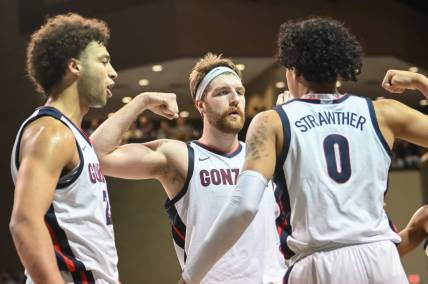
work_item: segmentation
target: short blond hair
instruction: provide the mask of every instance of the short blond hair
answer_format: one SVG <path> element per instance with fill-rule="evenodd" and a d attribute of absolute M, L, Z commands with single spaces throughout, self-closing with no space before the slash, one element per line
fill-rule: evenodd
<path fill-rule="evenodd" d="M 222 57 L 222 54 L 216 55 L 218 54 L 208 53 L 198 61 L 193 68 L 189 76 L 190 93 L 194 101 L 195 100 L 196 92 L 201 82 L 208 72 L 214 68 L 220 66 L 224 66 L 230 68 L 237 73 L 242 80 L 242 76 L 240 71 L 231 60 L 232 59 Z M 202 96 L 203 98 L 207 90 L 205 90 Z"/>

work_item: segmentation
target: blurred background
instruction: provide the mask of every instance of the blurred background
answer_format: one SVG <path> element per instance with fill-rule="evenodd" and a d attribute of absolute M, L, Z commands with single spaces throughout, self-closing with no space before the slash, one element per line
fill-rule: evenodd
<path fill-rule="evenodd" d="M 90 133 L 112 113 L 141 92 L 152 90 L 177 93 L 181 117 L 174 121 L 163 120 L 147 112 L 138 118 L 123 138 L 123 142 L 142 142 L 160 138 L 170 138 L 188 141 L 199 137 L 202 125 L 199 114 L 195 110 L 188 88 L 188 75 L 196 60 L 208 52 L 221 53 L 237 62 L 243 73 L 247 99 L 247 124 L 257 112 L 272 108 L 278 94 L 286 89 L 283 71 L 276 63 L 276 36 L 281 23 L 290 19 L 312 16 L 327 16 L 343 21 L 362 43 L 365 53 L 363 71 L 357 83 L 338 82 L 339 91 L 367 96 L 373 99 L 390 98 L 397 99 L 424 113 L 428 113 L 428 102 L 420 93 L 410 92 L 400 95 L 387 94 L 380 86 L 385 70 L 392 68 L 403 69 L 428 75 L 428 0 L 362 0 L 358 1 L 340 0 L 136 0 L 108 1 L 92 0 L 0 0 L 0 79 L 1 93 L 0 124 L 3 137 L 0 141 L 0 283 L 23 283 L 22 267 L 16 254 L 8 228 L 13 199 L 13 185 L 9 170 L 10 154 L 17 130 L 21 122 L 38 106 L 44 103 L 41 95 L 37 94 L 25 75 L 25 50 L 29 35 L 43 23 L 46 17 L 66 12 L 76 12 L 87 17 L 94 17 L 107 21 L 112 33 L 109 48 L 113 65 L 120 74 L 107 107 L 90 111 L 83 122 L 83 129 Z M 165 195 L 158 181 L 127 181 L 108 178 L 119 257 L 119 268 L 122 283 L 177 283 L 180 271 L 173 247 L 167 215 L 164 210 Z M 404 227 L 416 209 L 428 202 L 428 163 L 420 159 L 426 150 L 400 140 L 395 146 L 386 206 L 387 211 L 400 229 Z M 421 247 L 402 260 L 411 283 L 428 283 L 428 261 Z"/>

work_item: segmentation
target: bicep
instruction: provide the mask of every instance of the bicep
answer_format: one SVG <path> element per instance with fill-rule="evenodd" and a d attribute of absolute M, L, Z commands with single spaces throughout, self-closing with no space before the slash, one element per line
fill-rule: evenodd
<path fill-rule="evenodd" d="M 18 217 L 39 217 L 44 215 L 52 202 L 58 180 L 62 171 L 73 158 L 76 148 L 74 137 L 68 133 L 64 133 L 64 131 L 52 131 L 48 129 L 37 132 L 30 132 L 23 136 L 21 144 L 21 159 L 16 181 L 13 216 Z"/>
<path fill-rule="evenodd" d="M 267 112 L 263 112 L 254 117 L 248 129 L 246 140 L 246 156 L 243 171 L 248 170 L 257 171 L 269 179 L 273 176 L 276 160 L 276 137 L 274 128 L 275 124 L 272 120 L 275 119 L 271 113 Z"/>
<path fill-rule="evenodd" d="M 158 149 L 158 145 L 149 142 L 145 144 L 126 144 L 119 147 L 109 154 L 104 156 L 100 160 L 103 172 L 105 175 L 117 177 L 121 178 L 134 179 L 155 178 L 159 172 L 159 170 L 167 164 L 167 160 L 164 154 Z"/>
<path fill-rule="evenodd" d="M 384 121 L 384 125 L 388 125 L 394 136 L 394 138 L 399 138 L 416 144 L 421 146 L 428 147 L 428 116 L 395 100 L 384 100 L 375 104 L 376 108 L 377 116 L 379 115 L 382 117 L 378 117 L 378 121 Z"/>
<path fill-rule="evenodd" d="M 402 126 L 400 133 L 398 133 L 397 137 L 408 141 L 413 143 L 424 147 L 428 147 L 428 116 L 416 110 L 406 107 L 403 112 L 405 115 L 405 121 L 403 121 Z"/>
<path fill-rule="evenodd" d="M 37 217 L 44 216 L 52 202 L 58 179 L 61 171 L 53 169 L 40 162 L 39 160 L 32 157 L 26 157 L 21 163 L 17 177 L 14 198 L 14 212 L 21 216 L 28 216 Z"/>

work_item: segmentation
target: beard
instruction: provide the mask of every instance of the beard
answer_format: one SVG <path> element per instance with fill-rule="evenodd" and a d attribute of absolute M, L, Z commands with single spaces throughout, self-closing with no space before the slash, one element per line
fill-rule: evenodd
<path fill-rule="evenodd" d="M 104 107 L 107 102 L 107 94 L 106 88 L 102 82 L 100 78 L 89 72 L 83 72 L 82 75 L 77 84 L 79 94 L 84 102 L 90 107 L 97 108 Z"/>
<path fill-rule="evenodd" d="M 217 114 L 208 107 L 207 110 L 207 116 L 209 123 L 215 127 L 222 132 L 227 133 L 236 134 L 240 132 L 243 127 L 245 120 L 245 114 L 242 110 L 237 108 L 235 109 L 229 109 L 221 114 Z M 236 111 L 239 115 L 238 117 L 229 115 L 231 111 Z"/>

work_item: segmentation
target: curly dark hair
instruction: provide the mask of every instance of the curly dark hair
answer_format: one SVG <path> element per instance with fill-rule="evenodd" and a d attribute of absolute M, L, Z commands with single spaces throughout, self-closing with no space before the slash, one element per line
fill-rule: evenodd
<path fill-rule="evenodd" d="M 65 73 L 68 60 L 71 58 L 78 58 L 90 42 L 95 41 L 106 46 L 110 36 L 110 32 L 106 23 L 100 20 L 94 19 L 87 19 L 77 14 L 71 13 L 60 15 L 47 19 L 46 23 L 39 29 L 33 33 L 27 48 L 27 72 L 30 79 L 35 85 L 38 92 L 48 95 L 52 90 L 62 79 Z"/>
<path fill-rule="evenodd" d="M 297 75 L 302 75 L 309 83 L 321 84 L 332 83 L 339 79 L 346 81 L 350 80 L 356 81 L 362 67 L 362 58 L 363 54 L 361 46 L 355 37 L 346 29 L 342 23 L 332 19 L 315 17 L 300 21 L 289 21 L 282 24 L 280 28 L 278 39 L 278 58 L 281 65 L 289 69 L 294 68 Z"/>

